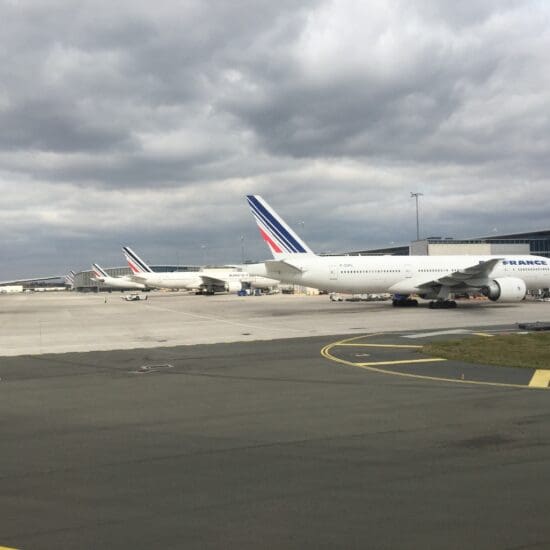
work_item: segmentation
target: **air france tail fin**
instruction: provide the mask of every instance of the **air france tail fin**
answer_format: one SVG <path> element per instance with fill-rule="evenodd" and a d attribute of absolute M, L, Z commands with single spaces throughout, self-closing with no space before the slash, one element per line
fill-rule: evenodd
<path fill-rule="evenodd" d="M 153 271 L 140 257 L 127 246 L 123 246 L 122 249 L 125 257 L 130 268 L 134 274 L 145 273 L 152 273 Z"/>
<path fill-rule="evenodd" d="M 96 278 L 105 278 L 109 277 L 109 276 L 105 270 L 100 266 L 96 263 L 92 264 L 92 270 Z"/>
<path fill-rule="evenodd" d="M 264 240 L 268 245 L 275 259 L 298 254 L 314 254 L 307 245 L 269 205 L 260 195 L 248 195 L 247 199 L 262 236 Z"/>
<path fill-rule="evenodd" d="M 64 281 L 64 283 L 70 287 L 71 289 L 74 288 L 76 272 L 72 270 L 65 276 Z"/>

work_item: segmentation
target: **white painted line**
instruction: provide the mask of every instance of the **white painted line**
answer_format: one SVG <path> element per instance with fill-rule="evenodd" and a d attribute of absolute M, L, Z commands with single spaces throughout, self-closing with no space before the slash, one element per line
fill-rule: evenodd
<path fill-rule="evenodd" d="M 426 333 L 420 333 L 405 335 L 402 337 L 413 339 L 429 337 L 434 336 L 444 335 L 463 334 L 471 334 L 472 330 L 462 329 L 454 329 L 452 330 L 438 331 Z"/>

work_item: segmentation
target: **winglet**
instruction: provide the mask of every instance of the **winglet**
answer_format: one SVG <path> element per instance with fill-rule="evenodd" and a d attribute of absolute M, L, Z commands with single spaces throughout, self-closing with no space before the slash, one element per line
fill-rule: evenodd
<path fill-rule="evenodd" d="M 269 205 L 260 195 L 248 195 L 247 200 L 258 226 L 263 239 L 268 245 L 273 255 L 276 259 L 289 255 L 300 254 L 314 254 L 307 245 Z"/>

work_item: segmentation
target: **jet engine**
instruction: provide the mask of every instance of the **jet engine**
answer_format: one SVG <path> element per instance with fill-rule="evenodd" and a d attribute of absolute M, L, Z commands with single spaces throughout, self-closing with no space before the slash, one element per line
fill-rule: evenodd
<path fill-rule="evenodd" d="M 227 292 L 237 292 L 241 290 L 242 289 L 242 285 L 241 281 L 237 280 L 230 280 L 232 281 L 227 281 L 225 287 Z"/>
<path fill-rule="evenodd" d="M 481 292 L 492 301 L 507 302 L 517 302 L 521 301 L 525 298 L 527 291 L 526 284 L 522 279 L 511 277 L 493 279 Z"/>

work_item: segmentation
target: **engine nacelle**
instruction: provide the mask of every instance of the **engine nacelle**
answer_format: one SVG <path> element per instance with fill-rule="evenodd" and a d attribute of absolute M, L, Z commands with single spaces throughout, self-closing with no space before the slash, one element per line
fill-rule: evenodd
<path fill-rule="evenodd" d="M 523 300 L 527 293 L 527 288 L 525 282 L 521 279 L 512 277 L 496 278 L 487 286 L 482 289 L 482 293 L 492 301 L 507 302 L 518 302 Z"/>
<path fill-rule="evenodd" d="M 240 280 L 231 280 L 226 282 L 225 288 L 226 286 L 226 291 L 231 292 L 237 292 L 241 290 L 242 288 L 242 284 Z"/>

